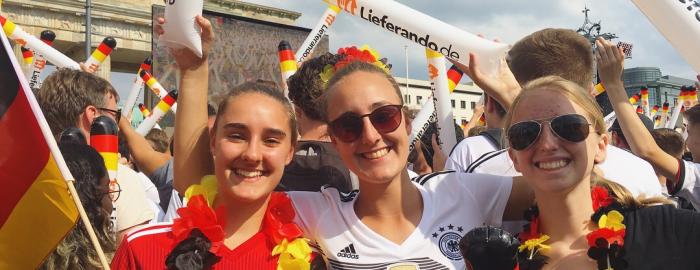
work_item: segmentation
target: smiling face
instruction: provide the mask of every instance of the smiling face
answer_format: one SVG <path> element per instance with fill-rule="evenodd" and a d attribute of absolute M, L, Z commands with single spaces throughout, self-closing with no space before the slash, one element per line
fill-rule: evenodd
<path fill-rule="evenodd" d="M 513 109 L 512 113 L 513 117 L 509 127 L 516 123 L 535 119 L 543 125 L 539 136 L 529 147 L 522 150 L 515 150 L 509 147 L 509 153 L 516 169 L 523 174 L 533 188 L 537 191 L 552 193 L 568 192 L 584 180 L 589 180 L 594 164 L 604 160 L 607 141 L 607 134 L 599 135 L 592 126 L 588 137 L 580 142 L 571 142 L 563 139 L 554 134 L 548 121 L 555 117 L 568 114 L 578 114 L 584 116 L 589 123 L 593 123 L 592 117 L 587 111 L 560 92 L 545 88 L 527 90 Z"/>
<path fill-rule="evenodd" d="M 346 166 L 363 181 L 375 183 L 387 183 L 398 177 L 405 169 L 408 152 L 408 135 L 410 131 L 403 114 L 401 123 L 395 130 L 385 133 L 379 132 L 371 123 L 369 117 L 362 117 L 362 132 L 358 139 L 351 142 L 344 142 L 331 134 L 331 138 Z M 331 122 L 346 114 L 365 115 L 371 113 L 377 108 L 387 105 L 398 105 L 402 103 L 393 86 L 383 74 L 363 71 L 356 71 L 346 76 L 332 86 L 328 93 L 327 102 L 327 117 Z"/>
<path fill-rule="evenodd" d="M 282 176 L 285 166 L 290 162 L 293 155 L 292 134 L 289 116 L 284 106 L 278 101 L 266 95 L 250 92 L 228 98 L 225 110 L 217 118 L 216 128 L 210 133 L 211 149 L 214 158 L 215 172 L 219 186 L 219 193 L 235 201 L 250 202 L 266 198 L 278 184 Z"/>

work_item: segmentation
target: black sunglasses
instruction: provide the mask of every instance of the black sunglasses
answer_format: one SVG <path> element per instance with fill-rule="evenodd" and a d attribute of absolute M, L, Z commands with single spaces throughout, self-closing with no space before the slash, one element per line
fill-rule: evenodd
<path fill-rule="evenodd" d="M 120 120 L 122 114 L 122 110 L 121 109 L 115 110 L 110 109 L 106 108 L 98 107 L 97 109 L 99 110 L 106 111 L 112 114 L 113 114 L 114 117 L 117 123 L 118 124 Z"/>
<path fill-rule="evenodd" d="M 373 110 L 370 114 L 360 115 L 349 112 L 345 113 L 338 118 L 329 123 L 329 127 L 331 134 L 343 142 L 349 143 L 358 139 L 362 134 L 364 126 L 362 118 L 369 117 L 373 127 L 379 132 L 383 134 L 391 132 L 397 129 L 401 123 L 402 115 L 401 113 L 402 105 L 385 105 Z"/>
<path fill-rule="evenodd" d="M 524 150 L 531 146 L 535 142 L 542 132 L 543 124 L 545 122 L 549 123 L 550 130 L 558 137 L 569 142 L 580 142 L 586 139 L 590 132 L 589 126 L 591 125 L 584 116 L 576 114 L 567 114 L 552 118 L 551 120 L 532 120 L 515 123 L 507 130 L 507 138 L 512 149 L 517 150 Z"/>

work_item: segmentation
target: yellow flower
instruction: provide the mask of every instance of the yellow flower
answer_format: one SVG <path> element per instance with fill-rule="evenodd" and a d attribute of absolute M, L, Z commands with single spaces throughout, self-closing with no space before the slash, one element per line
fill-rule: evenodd
<path fill-rule="evenodd" d="M 308 243 L 307 239 L 302 238 L 298 238 L 291 242 L 288 242 L 287 239 L 283 239 L 278 245 L 273 248 L 272 256 L 280 255 L 277 270 L 285 270 L 310 269 L 310 262 L 312 250 Z"/>
<path fill-rule="evenodd" d="M 191 185 L 185 192 L 185 197 L 188 201 L 192 196 L 203 194 L 206 199 L 209 205 L 212 206 L 215 198 L 218 192 L 218 189 L 216 177 L 213 175 L 207 175 L 202 178 L 200 184 Z"/>
<path fill-rule="evenodd" d="M 323 70 L 319 75 L 321 79 L 321 80 L 325 85 L 331 79 L 335 72 L 334 66 L 327 64 L 328 65 L 324 66 Z"/>
<path fill-rule="evenodd" d="M 288 253 L 284 253 L 280 255 L 278 263 L 277 270 L 309 270 L 310 268 L 310 264 L 308 261 L 298 258 L 293 258 L 293 256 Z"/>
<path fill-rule="evenodd" d="M 622 223 L 624 219 L 624 216 L 619 212 L 615 210 L 612 210 L 605 215 L 605 214 L 600 217 L 598 224 L 599 228 L 605 228 L 610 229 L 614 231 L 619 231 L 617 230 L 625 229 L 625 225 Z"/>
<path fill-rule="evenodd" d="M 543 244 L 546 241 L 550 238 L 548 235 L 543 235 L 538 238 L 525 241 L 525 243 L 521 244 L 518 249 L 521 252 L 526 249 L 530 250 L 531 252 L 535 250 L 535 249 L 542 250 L 550 249 L 550 246 Z"/>

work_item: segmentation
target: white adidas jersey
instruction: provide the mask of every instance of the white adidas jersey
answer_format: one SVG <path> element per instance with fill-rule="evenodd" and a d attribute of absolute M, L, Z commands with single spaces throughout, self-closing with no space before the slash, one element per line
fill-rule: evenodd
<path fill-rule="evenodd" d="M 309 238 L 315 239 L 333 269 L 466 269 L 458 245 L 460 238 L 473 228 L 486 225 L 499 226 L 512 186 L 512 177 L 459 173 L 448 171 L 424 175 L 413 180 L 422 195 L 424 206 L 423 216 L 414 232 L 400 245 L 386 239 L 363 224 L 355 214 L 353 207 L 358 191 L 341 195 L 333 188 L 326 188 L 320 192 L 288 192 L 298 213 L 296 222 L 300 225 Z"/>

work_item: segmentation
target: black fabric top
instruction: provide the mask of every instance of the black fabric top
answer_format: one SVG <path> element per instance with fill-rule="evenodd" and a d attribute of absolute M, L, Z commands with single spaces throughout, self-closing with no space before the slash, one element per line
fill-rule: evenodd
<path fill-rule="evenodd" d="M 649 207 L 630 211 L 623 212 L 626 229 L 624 248 L 625 254 L 624 258 L 629 264 L 628 269 L 649 269 L 659 270 L 663 269 L 686 270 L 695 270 L 700 269 L 700 213 L 681 209 L 677 209 L 669 205 Z"/>
<path fill-rule="evenodd" d="M 351 191 L 352 187 L 349 170 L 345 166 L 335 149 L 330 142 L 316 141 L 299 141 L 293 158 L 290 164 L 285 167 L 284 173 L 281 181 L 275 190 L 278 191 L 320 191 L 322 187 L 327 185 L 335 188 L 342 193 L 347 193 Z"/>

